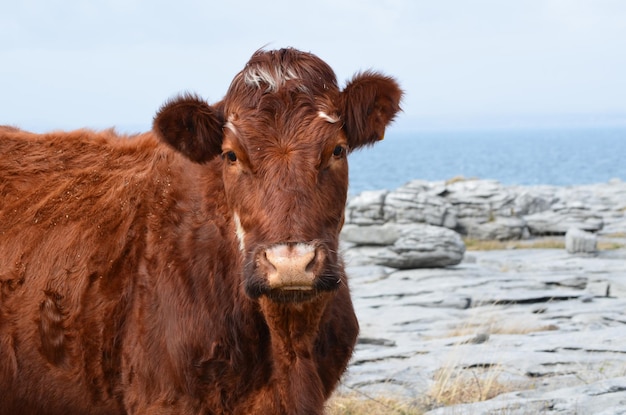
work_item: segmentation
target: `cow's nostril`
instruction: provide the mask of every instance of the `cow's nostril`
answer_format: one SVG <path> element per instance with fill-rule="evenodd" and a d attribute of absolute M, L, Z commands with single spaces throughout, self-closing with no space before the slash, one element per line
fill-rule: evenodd
<path fill-rule="evenodd" d="M 313 253 L 313 257 L 312 258 L 306 266 L 305 271 L 308 272 L 313 272 L 315 267 L 315 265 L 317 262 L 317 251 L 316 249 Z"/>

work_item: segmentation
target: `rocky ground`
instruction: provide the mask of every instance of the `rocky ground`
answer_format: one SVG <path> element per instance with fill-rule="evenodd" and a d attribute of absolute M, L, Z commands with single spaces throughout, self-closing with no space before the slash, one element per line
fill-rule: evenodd
<path fill-rule="evenodd" d="M 373 214 L 397 218 L 399 211 L 368 209 L 361 204 L 361 212 L 369 212 L 369 219 L 353 214 L 347 224 L 366 228 L 352 229 L 344 248 L 354 301 L 362 330 L 356 351 L 341 390 L 369 399 L 377 396 L 394 397 L 423 409 L 428 414 L 626 414 L 626 248 L 572 254 L 563 249 L 511 249 L 488 251 L 462 251 L 460 261 L 452 260 L 456 265 L 431 266 L 427 256 L 429 249 L 419 240 L 420 226 L 433 226 L 416 220 L 400 223 L 412 229 L 409 241 L 426 261 L 421 269 L 406 241 L 407 235 L 395 220 L 372 219 Z M 527 216 L 559 217 L 560 224 L 569 221 L 590 225 L 586 230 L 603 240 L 607 237 L 618 244 L 626 242 L 625 185 L 619 181 L 598 189 L 568 189 L 570 200 L 558 197 L 559 189 L 544 193 L 551 201 L 525 216 L 511 215 L 510 206 L 501 210 L 505 215 L 471 219 L 471 215 L 461 213 L 460 202 L 448 204 L 439 226 L 452 242 L 429 252 L 452 251 L 452 258 L 458 257 L 458 237 L 473 226 L 475 234 L 481 232 L 473 223 L 493 224 L 501 218 L 516 220 L 521 229 L 518 237 L 543 238 L 529 229 Z M 410 261 L 401 266 L 388 260 L 408 253 Z M 519 189 L 514 192 L 507 188 L 509 205 L 519 202 Z M 563 238 L 564 229 L 550 231 L 553 239 Z M 439 189 L 441 199 L 448 199 L 453 192 Z M 603 192 L 612 187 L 616 195 L 613 199 Z M 571 194 L 587 195 L 572 202 Z M 459 216 L 466 225 L 459 227 Z M 566 214 L 568 204 L 573 215 Z M 533 192 L 521 189 L 526 196 Z M 437 245 L 436 238 L 428 243 Z"/>

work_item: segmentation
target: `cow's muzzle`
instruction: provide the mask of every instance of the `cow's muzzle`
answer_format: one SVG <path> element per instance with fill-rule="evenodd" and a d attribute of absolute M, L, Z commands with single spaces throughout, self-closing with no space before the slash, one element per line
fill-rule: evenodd
<path fill-rule="evenodd" d="M 332 271 L 334 268 L 329 260 L 328 250 L 322 245 L 314 243 L 279 243 L 256 251 L 253 256 L 254 271 L 250 273 L 246 283 L 246 291 L 253 297 L 264 295 L 278 301 L 303 301 L 314 297 L 322 291 L 331 291 L 337 289 L 340 282 L 340 277 L 336 272 Z"/>
<path fill-rule="evenodd" d="M 322 249 L 310 244 L 298 243 L 296 244 L 281 244 L 272 246 L 260 252 L 258 259 L 258 265 L 262 273 L 266 278 L 267 283 L 270 289 L 275 290 L 289 290 L 300 291 L 313 290 L 315 285 L 316 276 L 321 272 L 325 261 L 325 255 Z"/>

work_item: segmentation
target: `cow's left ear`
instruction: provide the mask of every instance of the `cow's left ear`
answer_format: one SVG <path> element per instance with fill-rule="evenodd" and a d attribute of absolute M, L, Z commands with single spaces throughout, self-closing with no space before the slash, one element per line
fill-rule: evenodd
<path fill-rule="evenodd" d="M 220 104 L 211 106 L 199 97 L 192 95 L 183 95 L 175 98 L 165 103 L 154 118 L 153 129 L 162 140 L 194 162 L 203 163 L 221 153 L 223 134 L 223 118 Z"/>
<path fill-rule="evenodd" d="M 400 103 L 403 93 L 395 79 L 373 72 L 364 72 L 355 76 L 346 86 L 342 93 L 342 112 L 344 123 L 344 128 L 350 148 L 353 149 L 372 144 L 383 139 L 386 126 L 391 122 L 400 110 Z"/>

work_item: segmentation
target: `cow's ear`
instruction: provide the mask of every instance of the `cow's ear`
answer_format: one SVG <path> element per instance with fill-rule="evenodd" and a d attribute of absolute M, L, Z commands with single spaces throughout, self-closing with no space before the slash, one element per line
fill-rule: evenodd
<path fill-rule="evenodd" d="M 162 140 L 194 162 L 203 163 L 221 153 L 223 133 L 223 115 L 219 104 L 211 106 L 199 97 L 191 95 L 183 95 L 175 98 L 165 103 L 154 118 L 153 129 Z"/>
<path fill-rule="evenodd" d="M 349 144 L 352 149 L 372 144 L 383 139 L 386 126 L 391 122 L 400 110 L 400 103 L 403 93 L 395 79 L 373 72 L 364 72 L 355 76 L 346 86 L 342 93 L 342 109 L 344 124 L 344 128 Z"/>

